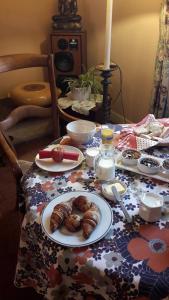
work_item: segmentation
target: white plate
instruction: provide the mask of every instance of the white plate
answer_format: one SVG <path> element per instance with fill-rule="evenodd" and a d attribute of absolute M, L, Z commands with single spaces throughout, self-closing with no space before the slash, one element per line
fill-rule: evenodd
<path fill-rule="evenodd" d="M 64 149 L 67 151 L 74 152 L 78 152 L 79 154 L 79 156 L 78 161 L 67 160 L 63 160 L 63 161 L 59 163 L 55 162 L 52 158 L 43 159 L 39 159 L 39 154 L 36 155 L 35 160 L 36 165 L 40 168 L 47 171 L 52 172 L 64 172 L 73 169 L 82 163 L 82 162 L 84 158 L 83 154 L 79 149 L 72 146 L 67 145 L 63 145 Z M 51 150 L 57 146 L 56 143 L 55 145 L 51 145 L 46 148 L 46 150 Z"/>
<path fill-rule="evenodd" d="M 104 237 L 108 232 L 112 224 L 113 220 L 113 216 L 111 208 L 109 204 L 101 197 L 96 194 L 87 192 L 79 191 L 71 192 L 63 194 L 59 196 L 53 200 L 47 205 L 43 211 L 41 221 L 42 227 L 45 232 L 50 239 L 61 245 L 69 247 L 80 247 L 89 245 L 94 243 L 98 241 Z M 50 219 L 53 209 L 55 205 L 61 202 L 68 201 L 70 198 L 79 196 L 80 195 L 85 196 L 91 201 L 97 205 L 100 211 L 101 216 L 100 221 L 97 225 L 95 229 L 87 240 L 83 239 L 82 230 L 78 231 L 79 232 L 73 233 L 69 232 L 64 226 L 57 230 L 53 233 L 51 233 L 49 223 L 50 225 Z"/>

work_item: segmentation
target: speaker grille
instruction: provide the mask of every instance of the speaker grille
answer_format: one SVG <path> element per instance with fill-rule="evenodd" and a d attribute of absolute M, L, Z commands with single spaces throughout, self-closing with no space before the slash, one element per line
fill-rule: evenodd
<path fill-rule="evenodd" d="M 63 72 L 69 72 L 73 70 L 74 66 L 74 61 L 72 53 L 68 52 L 59 52 L 55 54 L 55 66 L 58 71 Z"/>

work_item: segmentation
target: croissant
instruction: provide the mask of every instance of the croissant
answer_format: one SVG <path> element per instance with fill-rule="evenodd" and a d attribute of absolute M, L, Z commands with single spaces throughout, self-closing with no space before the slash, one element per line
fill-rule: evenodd
<path fill-rule="evenodd" d="M 55 206 L 51 215 L 50 222 L 50 228 L 51 232 L 53 232 L 58 229 L 67 217 L 71 214 L 72 210 L 72 202 L 74 198 L 73 198 L 66 202 L 60 203 Z"/>
<path fill-rule="evenodd" d="M 98 223 L 99 223 L 100 219 L 100 213 L 98 208 L 96 204 L 92 203 L 90 209 L 85 212 L 84 214 L 82 223 L 83 235 L 85 239 L 89 238 L 89 237 L 94 230 Z"/>
<path fill-rule="evenodd" d="M 65 226 L 69 231 L 74 232 L 79 230 L 81 226 L 81 219 L 79 215 L 75 214 L 70 214 L 72 215 L 69 215 L 65 221 Z"/>
<path fill-rule="evenodd" d="M 91 206 L 91 202 L 84 196 L 81 195 L 81 196 L 76 197 L 73 202 L 73 205 L 82 212 L 86 212 L 90 207 Z"/>

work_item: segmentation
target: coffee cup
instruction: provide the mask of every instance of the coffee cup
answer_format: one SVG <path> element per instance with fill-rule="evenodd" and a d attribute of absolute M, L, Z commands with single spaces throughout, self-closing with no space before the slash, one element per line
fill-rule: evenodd
<path fill-rule="evenodd" d="M 146 221 L 149 222 L 155 222 L 159 220 L 161 216 L 162 209 L 164 201 L 163 202 L 163 197 L 160 196 L 156 194 L 149 192 L 147 193 L 143 193 L 143 195 L 140 200 L 139 213 L 140 217 Z"/>

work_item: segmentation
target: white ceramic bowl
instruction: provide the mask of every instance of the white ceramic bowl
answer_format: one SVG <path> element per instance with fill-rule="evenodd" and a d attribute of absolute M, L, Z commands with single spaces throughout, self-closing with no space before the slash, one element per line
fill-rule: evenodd
<path fill-rule="evenodd" d="M 78 144 L 84 144 L 91 140 L 94 135 L 96 131 L 96 127 L 95 123 L 90 121 L 84 120 L 79 120 L 75 121 L 68 123 L 66 127 L 68 135 L 70 136 L 72 140 Z"/>
<path fill-rule="evenodd" d="M 124 182 L 117 179 L 116 179 L 112 181 L 107 183 L 103 183 L 102 186 L 102 193 L 105 198 L 109 200 L 115 201 L 114 194 L 111 190 L 111 185 L 115 183 L 116 183 L 120 185 L 124 188 L 124 191 L 122 192 L 119 191 L 120 196 L 122 197 L 126 194 L 127 190 L 127 186 L 126 185 Z M 118 186 L 116 186 L 116 187 L 118 191 Z"/>
<path fill-rule="evenodd" d="M 147 157 L 143 157 L 139 159 L 137 165 L 138 168 L 141 172 L 149 174 L 155 174 L 159 172 L 161 167 L 161 166 L 158 160 L 154 158 Z"/>
<path fill-rule="evenodd" d="M 122 160 L 123 164 L 130 166 L 135 165 L 136 165 L 138 160 L 141 156 L 141 153 L 138 151 L 134 149 L 125 149 L 127 150 L 123 150 L 122 153 Z"/>

